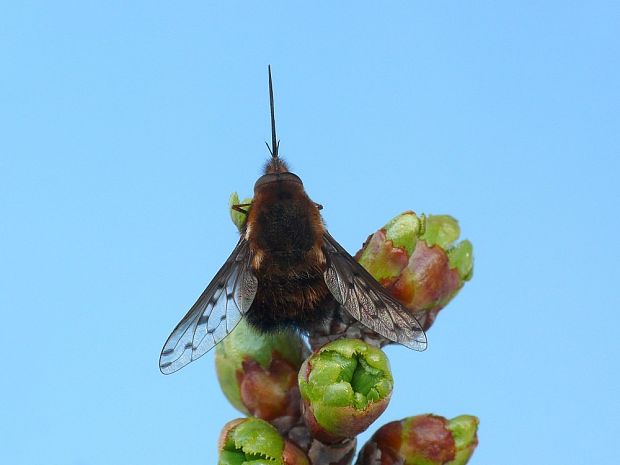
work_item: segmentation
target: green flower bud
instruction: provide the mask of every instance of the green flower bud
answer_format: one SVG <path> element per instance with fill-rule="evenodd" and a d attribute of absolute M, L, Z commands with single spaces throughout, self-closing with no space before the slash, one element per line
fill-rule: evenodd
<path fill-rule="evenodd" d="M 364 446 L 360 452 L 356 465 L 366 465 L 375 464 L 388 465 L 404 463 L 408 465 L 463 465 L 467 463 L 478 443 L 477 436 L 478 419 L 473 416 L 463 415 L 448 421 L 446 418 L 429 414 L 416 416 L 389 423 L 380 428 Z"/>
<path fill-rule="evenodd" d="M 368 271 L 400 301 L 415 314 L 425 330 L 431 326 L 440 310 L 455 296 L 466 281 L 472 278 L 473 270 L 473 248 L 470 241 L 455 243 L 460 233 L 457 221 L 450 216 L 442 215 L 418 217 L 414 212 L 409 211 L 396 216 L 381 229 L 369 237 L 362 249 L 357 253 L 356 258 Z"/>
<path fill-rule="evenodd" d="M 458 272 L 460 277 L 463 281 L 467 281 L 471 279 L 473 275 L 473 246 L 469 240 L 464 240 L 453 247 L 447 250 L 447 252 L 449 259 L 449 265 L 451 269 L 456 269 Z"/>
<path fill-rule="evenodd" d="M 220 454 L 218 465 L 310 465 L 307 456 L 294 444 L 284 439 L 273 426 L 262 420 L 254 418 L 234 420 L 226 424 L 220 436 L 219 443 L 219 450 Z"/>
<path fill-rule="evenodd" d="M 358 261 L 378 282 L 387 287 L 391 286 L 406 267 L 414 250 L 424 223 L 413 212 L 409 211 L 395 217 L 381 229 L 369 237 L 361 250 L 355 256 Z"/>
<path fill-rule="evenodd" d="M 468 462 L 478 444 L 477 432 L 479 421 L 477 417 L 469 415 L 461 415 L 450 420 L 447 427 L 452 433 L 456 448 L 455 458 L 449 465 L 463 465 Z"/>
<path fill-rule="evenodd" d="M 245 204 L 249 204 L 252 202 L 252 198 L 246 198 L 240 203 L 239 198 L 237 192 L 233 192 L 229 198 L 229 211 L 231 219 L 240 232 L 244 226 L 247 219 L 247 215 L 233 209 L 233 205 Z M 248 209 L 246 206 L 246 210 Z"/>
<path fill-rule="evenodd" d="M 325 443 L 334 443 L 346 438 L 353 438 L 367 429 L 387 407 L 393 387 L 393 381 L 387 357 L 381 350 L 356 339 L 339 339 L 324 346 L 308 358 L 303 364 L 299 372 L 299 385 L 304 405 L 304 419 L 314 437 Z"/>
<path fill-rule="evenodd" d="M 224 393 L 233 406 L 242 412 L 270 421 L 283 417 L 299 417 L 300 401 L 297 380 L 297 374 L 302 362 L 303 343 L 298 334 L 290 332 L 283 332 L 275 334 L 264 334 L 254 331 L 245 321 L 241 321 L 231 334 L 216 346 L 215 362 L 218 379 Z"/>
<path fill-rule="evenodd" d="M 428 246 L 432 246 L 437 245 L 444 249 L 448 249 L 453 242 L 457 240 L 460 234 L 460 229 L 456 220 L 452 217 L 448 215 L 429 215 L 425 220 L 424 230 L 420 237 L 420 238 L 426 242 Z"/>

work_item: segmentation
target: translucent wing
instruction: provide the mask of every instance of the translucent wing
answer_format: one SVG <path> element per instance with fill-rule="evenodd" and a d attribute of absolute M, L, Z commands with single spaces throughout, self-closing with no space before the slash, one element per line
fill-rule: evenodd
<path fill-rule="evenodd" d="M 165 343 L 160 356 L 160 370 L 165 374 L 173 373 L 206 353 L 231 332 L 251 306 L 257 291 L 257 280 L 250 267 L 250 255 L 247 241 L 242 237 L 231 255 L 193 306 L 172 332 Z"/>
<path fill-rule="evenodd" d="M 375 332 L 392 341 L 397 342 L 415 350 L 421 351 L 426 349 L 427 343 L 425 334 L 421 326 L 412 314 L 395 299 L 360 265 L 335 240 L 329 233 L 325 232 L 324 237 L 324 244 L 328 265 L 324 275 L 325 282 L 332 295 L 348 312 L 351 316 Z"/>

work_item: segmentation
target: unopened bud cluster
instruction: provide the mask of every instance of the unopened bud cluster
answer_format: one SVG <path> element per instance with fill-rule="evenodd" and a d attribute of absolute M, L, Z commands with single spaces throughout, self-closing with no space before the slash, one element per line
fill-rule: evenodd
<path fill-rule="evenodd" d="M 478 443 L 477 434 L 478 420 L 475 416 L 463 415 L 450 420 L 439 416 L 429 414 L 411 417 L 398 421 L 391 422 L 381 427 L 364 446 L 360 452 L 356 465 L 392 465 L 405 463 L 409 465 L 463 465 L 467 463 Z"/>
<path fill-rule="evenodd" d="M 220 455 L 218 463 L 220 465 L 310 465 L 309 460 L 304 452 L 292 442 L 282 437 L 274 426 L 263 420 L 255 418 L 246 418 L 234 420 L 225 425 L 220 436 L 219 445 Z"/>
<path fill-rule="evenodd" d="M 439 312 L 458 292 L 467 280 L 471 279 L 473 272 L 473 248 L 471 242 L 467 240 L 456 242 L 460 234 L 460 230 L 457 221 L 448 215 L 417 216 L 414 212 L 408 211 L 397 216 L 368 238 L 360 251 L 356 254 L 356 258 L 391 294 L 412 311 L 425 330 L 430 328 Z"/>
<path fill-rule="evenodd" d="M 298 333 L 286 332 L 270 335 L 257 333 L 243 321 L 216 349 L 216 369 L 222 390 L 233 406 L 250 417 L 229 422 L 221 432 L 219 465 L 264 464 L 299 465 L 345 465 L 353 463 L 356 436 L 367 429 L 388 407 L 394 385 L 388 359 L 382 350 L 359 339 L 337 339 L 310 353 L 305 341 Z M 458 241 L 460 232 L 457 222 L 450 215 L 420 216 L 405 211 L 369 237 L 355 257 L 389 292 L 414 314 L 426 331 L 430 328 L 438 314 L 473 275 L 472 245 L 468 240 Z M 478 418 L 464 414 L 451 420 L 428 413 L 388 423 L 377 430 L 358 455 L 356 465 L 465 465 L 477 445 Z M 239 230 L 244 226 L 245 214 L 231 210 L 231 218 Z M 237 193 L 231 196 L 230 205 L 239 204 Z M 251 198 L 242 202 L 250 205 Z"/>

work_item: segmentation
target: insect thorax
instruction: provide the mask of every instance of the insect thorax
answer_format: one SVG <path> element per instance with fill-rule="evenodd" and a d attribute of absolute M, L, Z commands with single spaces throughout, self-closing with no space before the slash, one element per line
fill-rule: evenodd
<path fill-rule="evenodd" d="M 323 228 L 317 208 L 304 192 L 302 187 L 293 183 L 283 182 L 274 184 L 257 192 L 248 221 L 249 232 L 248 237 L 254 251 L 265 255 L 265 259 L 271 258 L 274 264 L 279 264 L 283 267 L 296 267 L 309 259 L 308 254 L 314 248 L 321 243 Z"/>

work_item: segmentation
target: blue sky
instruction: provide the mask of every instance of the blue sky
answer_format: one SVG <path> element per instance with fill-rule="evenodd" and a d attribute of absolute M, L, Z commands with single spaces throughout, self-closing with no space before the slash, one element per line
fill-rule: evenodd
<path fill-rule="evenodd" d="M 452 417 L 466 412 L 480 416 L 480 445 L 471 464 L 598 463 L 616 461 L 619 382 L 618 214 L 619 196 L 620 5 L 614 1 L 398 2 L 314 2 L 299 8 L 287 2 L 18 2 L 1 6 L 0 21 L 0 307 L 6 358 L 0 388 L 0 447 L 4 463 L 66 465 L 215 463 L 216 440 L 223 423 L 239 416 L 218 390 L 211 353 L 173 376 L 162 376 L 156 366 L 163 340 L 225 260 L 237 240 L 226 207 L 230 191 L 248 195 L 268 153 L 263 142 L 269 138 L 266 64 L 273 65 L 281 151 L 323 210 L 330 232 L 353 253 L 373 230 L 403 210 L 454 215 L 475 248 L 476 276 L 442 313 L 429 333 L 429 349 L 421 355 L 396 346 L 388 349 L 397 385 L 389 408 L 363 440 L 381 423 L 426 411 Z"/>

